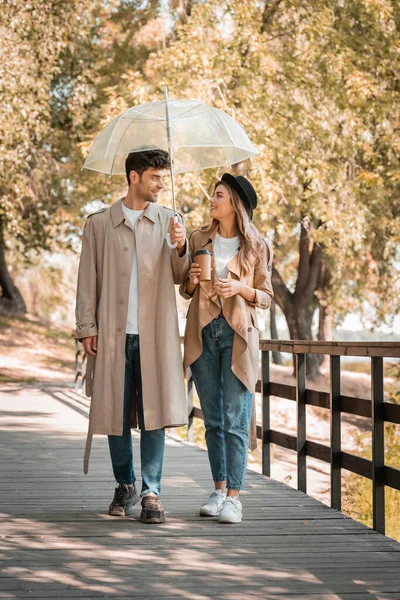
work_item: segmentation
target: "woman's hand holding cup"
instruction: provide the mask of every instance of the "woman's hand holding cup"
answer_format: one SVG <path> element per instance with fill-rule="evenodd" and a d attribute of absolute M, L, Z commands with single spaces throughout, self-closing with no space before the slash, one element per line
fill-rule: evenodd
<path fill-rule="evenodd" d="M 201 274 L 201 270 L 199 264 L 193 262 L 190 268 L 189 273 L 189 278 L 191 283 L 196 286 L 199 282 Z"/>

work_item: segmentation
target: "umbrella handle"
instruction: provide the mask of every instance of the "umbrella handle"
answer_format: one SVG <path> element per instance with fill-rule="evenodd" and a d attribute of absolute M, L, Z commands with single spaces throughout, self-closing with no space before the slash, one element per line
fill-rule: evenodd
<path fill-rule="evenodd" d="M 174 245 L 171 241 L 171 238 L 169 232 L 166 236 L 167 246 L 168 244 L 169 248 L 173 249 L 177 248 L 177 242 L 174 243 Z M 174 217 L 174 224 L 177 223 L 178 223 L 178 217 L 176 214 Z"/>

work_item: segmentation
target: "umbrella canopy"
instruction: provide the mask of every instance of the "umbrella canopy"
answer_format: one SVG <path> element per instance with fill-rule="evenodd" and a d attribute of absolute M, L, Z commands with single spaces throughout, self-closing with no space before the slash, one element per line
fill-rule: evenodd
<path fill-rule="evenodd" d="M 125 174 L 125 160 L 128 153 L 153 149 L 173 150 L 173 160 L 172 173 L 176 174 L 215 167 L 230 166 L 258 154 L 243 128 L 231 117 L 223 111 L 194 100 L 169 100 L 165 99 L 132 107 L 108 123 L 96 138 L 85 161 L 83 168 L 109 174 Z M 170 140 L 168 140 L 168 127 L 170 131 Z"/>

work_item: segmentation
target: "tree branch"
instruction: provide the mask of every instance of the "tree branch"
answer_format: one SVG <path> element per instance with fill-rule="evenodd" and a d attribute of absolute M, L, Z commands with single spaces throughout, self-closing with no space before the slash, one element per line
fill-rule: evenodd
<path fill-rule="evenodd" d="M 308 279 L 307 284 L 305 290 L 305 296 L 310 303 L 315 292 L 319 287 L 321 267 L 322 266 L 323 252 L 322 247 L 318 244 L 314 242 L 313 248 L 311 253 L 310 264 Z"/>
<path fill-rule="evenodd" d="M 266 0 L 263 12 L 262 18 L 262 22 L 261 33 L 265 33 L 268 29 L 268 27 L 271 23 L 274 16 L 278 9 L 280 4 L 281 4 L 282 0 L 276 0 L 272 2 L 270 0 Z"/>
<path fill-rule="evenodd" d="M 301 224 L 301 228 L 299 246 L 299 259 L 298 274 L 296 282 L 295 291 L 295 295 L 303 294 L 308 282 L 310 269 L 309 237 L 308 232 L 303 222 Z"/>
<path fill-rule="evenodd" d="M 277 269 L 273 266 L 272 273 L 272 284 L 274 292 L 274 298 L 276 302 L 285 315 L 289 311 L 292 304 L 293 294 L 289 291 L 284 282 L 280 274 Z"/>

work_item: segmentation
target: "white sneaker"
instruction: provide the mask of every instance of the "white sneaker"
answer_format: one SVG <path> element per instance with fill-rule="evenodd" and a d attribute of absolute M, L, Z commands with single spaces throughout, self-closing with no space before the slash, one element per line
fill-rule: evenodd
<path fill-rule="evenodd" d="M 226 499 L 226 494 L 220 490 L 216 490 L 211 493 L 206 501 L 200 508 L 200 516 L 215 517 L 219 515 L 222 507 Z"/>
<path fill-rule="evenodd" d="M 242 520 L 242 505 L 239 499 L 232 496 L 228 496 L 219 514 L 219 523 L 227 524 L 240 523 Z"/>

